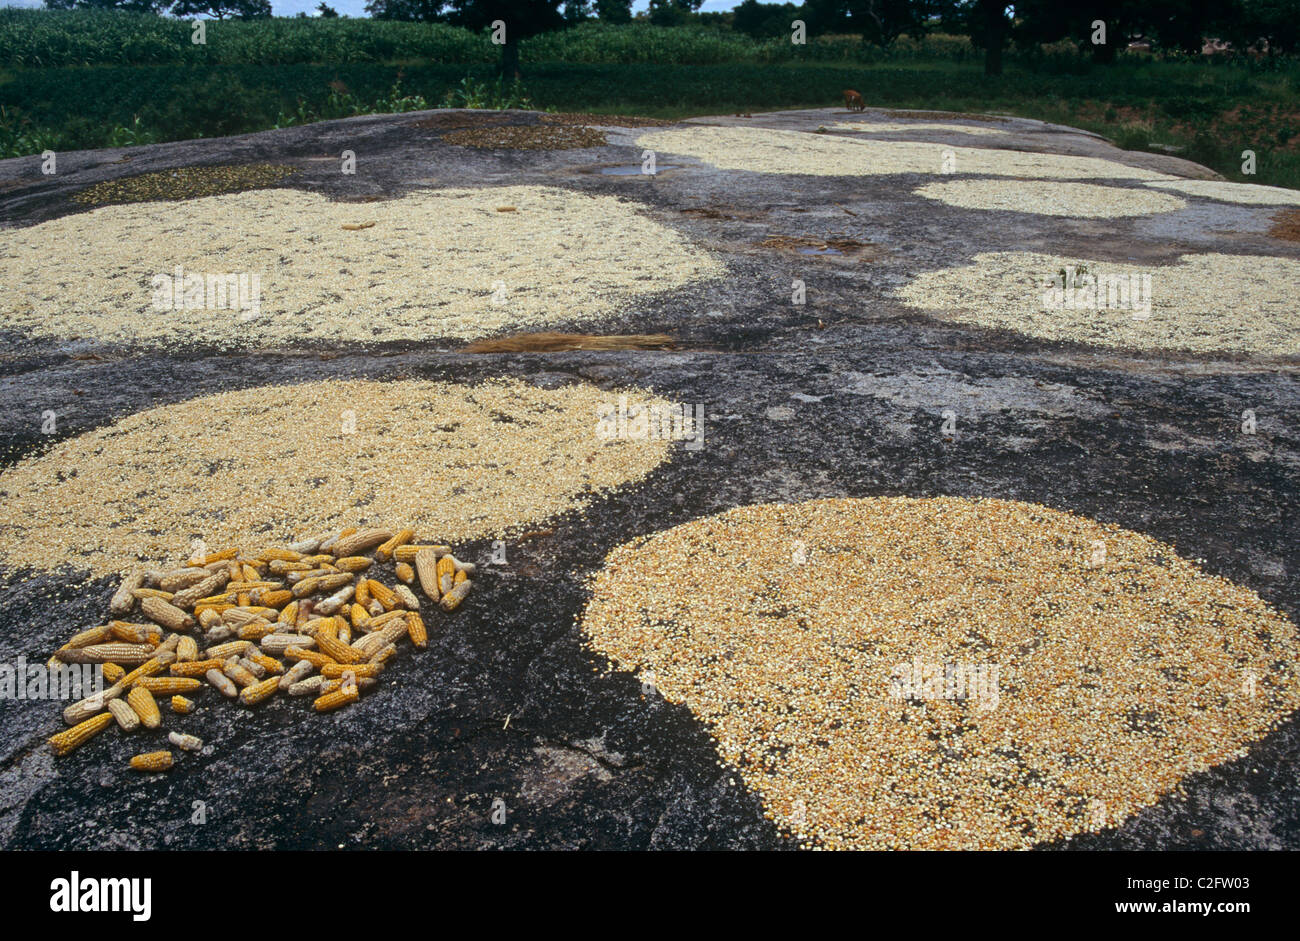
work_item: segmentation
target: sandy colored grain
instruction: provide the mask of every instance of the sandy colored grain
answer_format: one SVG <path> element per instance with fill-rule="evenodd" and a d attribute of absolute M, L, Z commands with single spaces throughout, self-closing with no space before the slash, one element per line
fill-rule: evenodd
<path fill-rule="evenodd" d="M 645 133 L 638 138 L 637 146 L 665 154 L 688 155 L 725 169 L 767 173 L 830 176 L 879 175 L 913 173 L 940 174 L 947 154 L 952 154 L 954 173 L 1070 179 L 1107 179 L 1156 180 L 1172 179 L 1162 174 L 1099 158 L 964 147 L 939 143 L 890 141 L 837 137 L 785 130 L 702 126 Z"/>
<path fill-rule="evenodd" d="M 950 123 L 917 122 L 913 123 L 891 122 L 839 122 L 832 126 L 832 131 L 873 132 L 894 134 L 910 132 L 951 133 L 963 133 L 981 136 L 1007 135 L 1013 133 L 1008 129 Z"/>
<path fill-rule="evenodd" d="M 525 329 L 560 321 L 597 319 L 615 312 L 635 296 L 722 275 L 723 266 L 672 230 L 642 215 L 634 203 L 534 185 L 422 192 L 366 207 L 376 226 L 348 232 L 340 226 L 358 221 L 356 207 L 295 190 L 263 190 L 176 203 L 146 203 L 106 207 L 0 233 L 0 280 L 9 286 L 0 299 L 0 312 L 10 328 L 52 337 L 78 336 L 157 346 L 202 342 L 230 347 L 272 347 L 312 340 L 387 341 L 436 337 L 470 339 L 508 328 Z M 154 276 L 173 277 L 177 265 L 189 274 L 249 274 L 260 278 L 260 311 L 200 308 L 155 310 Z M 517 206 L 515 214 L 495 211 L 503 203 Z"/>
<path fill-rule="evenodd" d="M 1207 180 L 1189 180 L 1154 181 L 1146 184 L 1164 190 L 1171 190 L 1191 196 L 1202 197 L 1227 202 L 1250 205 L 1300 205 L 1300 191 L 1291 189 L 1263 185 Z"/>
<path fill-rule="evenodd" d="M 1147 190 L 1055 181 L 965 179 L 926 184 L 916 189 L 914 194 L 952 206 L 968 209 L 1011 211 L 1044 215 L 1083 218 L 1102 218 L 1132 216 L 1175 211 L 1186 207 L 1185 201 L 1177 197 Z"/>
<path fill-rule="evenodd" d="M 6 496 L 0 512 L 0 556 L 9 566 L 45 569 L 62 563 L 103 575 L 146 561 L 164 563 L 197 538 L 212 546 L 240 545 L 252 550 L 347 526 L 408 526 L 446 543 L 485 536 L 587 505 L 597 494 L 641 479 L 668 457 L 669 441 L 603 440 L 597 436 L 597 406 L 617 402 L 619 394 L 583 384 L 545 391 L 517 381 L 496 380 L 474 386 L 422 381 L 376 382 L 355 379 L 232 391 L 141 412 L 61 443 L 44 455 L 27 458 L 0 476 Z M 631 390 L 632 402 L 668 404 Z M 345 427 L 344 413 L 355 413 L 355 433 Z M 274 429 L 274 447 L 267 447 L 268 429 Z"/>
<path fill-rule="evenodd" d="M 997 500 L 873 498 L 743 507 L 632 541 L 612 551 L 594 581 L 582 625 L 592 645 L 675 703 L 684 703 L 713 732 L 720 755 L 761 795 L 768 815 L 805 844 L 856 848 L 1016 848 L 1115 825 L 1176 788 L 1185 776 L 1239 756 L 1300 703 L 1295 664 L 1300 651 L 1296 627 L 1246 589 L 1205 573 L 1153 538 L 1036 505 Z M 897 671 L 918 663 L 996 668 L 995 696 L 900 696 Z"/>
<path fill-rule="evenodd" d="M 1169 349 L 1204 353 L 1236 351 L 1269 356 L 1300 356 L 1300 317 L 1294 302 L 1294 286 L 1300 282 L 1300 261 L 1264 256 L 1213 254 L 1188 254 L 1170 266 L 1143 266 L 1021 252 L 976 254 L 969 265 L 923 273 L 896 294 L 906 304 L 948 321 L 1012 330 L 1044 339 L 1076 341 L 1100 346 L 1147 350 Z M 1083 265 L 1098 277 L 1150 274 L 1153 299 L 1149 319 L 1137 319 L 1132 310 L 1049 309 L 1043 301 L 1047 283 L 1063 266 Z"/>

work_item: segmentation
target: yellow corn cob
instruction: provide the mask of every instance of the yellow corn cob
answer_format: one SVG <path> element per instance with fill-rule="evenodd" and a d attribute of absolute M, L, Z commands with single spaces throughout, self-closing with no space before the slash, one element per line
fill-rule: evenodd
<path fill-rule="evenodd" d="M 197 603 L 223 591 L 230 591 L 226 587 L 230 580 L 227 572 L 219 571 L 200 582 L 176 593 L 171 600 L 171 604 L 179 608 L 191 608 Z"/>
<path fill-rule="evenodd" d="M 456 586 L 453 590 L 444 596 L 440 603 L 441 608 L 445 611 L 450 613 L 456 609 L 467 595 L 473 583 L 467 579 Z"/>
<path fill-rule="evenodd" d="M 381 669 L 392 657 L 396 656 L 397 652 L 396 646 L 392 643 L 387 643 L 372 655 L 367 662 L 367 666 L 372 666 Z"/>
<path fill-rule="evenodd" d="M 239 690 L 231 680 L 219 669 L 214 668 L 209 670 L 205 673 L 205 677 L 209 683 L 219 690 L 221 693 L 229 698 L 235 698 L 238 694 Z"/>
<path fill-rule="evenodd" d="M 147 661 L 137 666 L 118 680 L 124 689 L 130 687 L 141 678 L 157 675 L 166 665 L 160 657 L 155 656 Z"/>
<path fill-rule="evenodd" d="M 162 654 L 170 653 L 174 654 L 177 649 L 183 636 L 175 633 L 170 633 L 155 649 L 155 656 L 162 658 Z M 166 658 L 168 664 L 176 657 Z"/>
<path fill-rule="evenodd" d="M 113 638 L 112 628 L 109 624 L 88 629 L 77 633 L 64 644 L 62 649 L 75 649 L 103 643 Z"/>
<path fill-rule="evenodd" d="M 362 691 L 368 690 L 378 682 L 377 678 L 352 676 L 343 678 L 327 679 L 322 676 L 317 678 L 322 680 L 317 691 L 318 695 L 326 695 L 337 691 L 341 689 L 352 688 Z"/>
<path fill-rule="evenodd" d="M 210 611 L 219 615 L 235 607 L 234 602 L 223 602 L 217 603 L 210 603 L 206 602 L 196 603 L 194 611 L 196 617 L 202 617 L 205 613 Z"/>
<path fill-rule="evenodd" d="M 375 557 L 381 561 L 387 561 L 398 547 L 410 543 L 414 535 L 413 529 L 403 529 L 377 547 L 375 551 Z"/>
<path fill-rule="evenodd" d="M 368 568 L 373 564 L 373 560 L 365 556 L 349 556 L 338 559 L 335 566 L 342 571 L 352 573 L 362 571 Z"/>
<path fill-rule="evenodd" d="M 364 630 L 368 621 L 370 620 L 370 616 L 362 605 L 355 603 L 351 605 L 349 613 L 352 626 L 360 630 Z"/>
<path fill-rule="evenodd" d="M 179 639 L 176 648 L 177 658 L 178 662 L 196 661 L 198 656 L 198 650 L 197 643 L 194 638 L 186 636 Z"/>
<path fill-rule="evenodd" d="M 468 576 L 465 570 L 457 570 L 454 576 L 453 583 L 454 585 L 458 585 L 468 580 Z"/>
<path fill-rule="evenodd" d="M 198 599 L 195 603 L 195 607 L 196 613 L 200 608 L 224 606 L 226 608 L 235 607 L 237 600 L 237 592 L 223 592 L 214 595 Z"/>
<path fill-rule="evenodd" d="M 371 528 L 340 538 L 330 550 L 339 558 L 349 557 L 370 549 L 387 541 L 394 536 L 390 530 Z"/>
<path fill-rule="evenodd" d="M 133 597 L 141 601 L 145 599 L 152 598 L 158 599 L 164 601 L 171 602 L 175 596 L 174 593 L 157 589 L 139 588 L 132 591 Z"/>
<path fill-rule="evenodd" d="M 77 648 L 61 648 L 55 652 L 55 656 L 64 663 L 96 663 L 113 662 L 125 665 L 138 665 L 153 657 L 154 646 L 145 644 L 133 644 L 118 642 L 113 642 Z"/>
<path fill-rule="evenodd" d="M 456 569 L 454 561 L 450 555 L 444 555 L 438 559 L 436 566 L 436 573 L 440 576 L 447 574 L 454 574 Z"/>
<path fill-rule="evenodd" d="M 168 740 L 174 745 L 186 751 L 197 751 L 201 750 L 203 745 L 202 741 L 195 736 L 173 731 L 168 734 Z"/>
<path fill-rule="evenodd" d="M 277 629 L 277 626 L 265 621 L 251 622 L 240 627 L 238 631 L 238 637 L 243 640 L 256 641 L 261 639 L 270 634 L 275 633 Z"/>
<path fill-rule="evenodd" d="M 369 580 L 365 578 L 360 578 L 357 580 L 354 598 L 355 604 L 368 607 L 371 600 L 370 592 L 368 586 Z"/>
<path fill-rule="evenodd" d="M 393 558 L 398 562 L 413 563 L 419 552 L 427 549 L 434 555 L 435 559 L 439 556 L 450 553 L 451 549 L 449 546 L 437 545 L 404 545 L 396 548 L 393 553 Z"/>
<path fill-rule="evenodd" d="M 156 624 L 143 625 L 131 624 L 126 622 L 116 621 L 110 625 L 111 635 L 117 640 L 125 642 L 155 646 L 160 642 L 163 633 L 161 628 Z"/>
<path fill-rule="evenodd" d="M 285 668 L 282 662 L 270 656 L 263 654 L 252 655 L 251 659 L 270 674 L 278 675 L 283 673 Z"/>
<path fill-rule="evenodd" d="M 192 712 L 195 705 L 193 701 L 183 696 L 177 695 L 173 695 L 170 702 L 172 711 L 179 714 L 188 714 Z"/>
<path fill-rule="evenodd" d="M 195 624 L 195 618 L 180 608 L 159 598 L 146 598 L 141 603 L 141 611 L 150 619 L 173 631 L 181 631 Z"/>
<path fill-rule="evenodd" d="M 241 702 L 246 705 L 254 705 L 271 697 L 278 688 L 279 676 L 266 679 L 248 686 L 241 692 L 239 697 Z"/>
<path fill-rule="evenodd" d="M 303 558 L 303 554 L 287 548 L 270 548 L 260 553 L 258 558 L 270 562 L 271 561 L 297 562 Z"/>
<path fill-rule="evenodd" d="M 161 721 L 161 714 L 153 695 L 148 690 L 136 685 L 127 691 L 126 700 L 139 717 L 142 724 L 148 728 L 158 728 Z"/>
<path fill-rule="evenodd" d="M 301 598 L 313 593 L 317 590 L 320 580 L 319 576 L 303 578 L 295 584 L 291 591 L 294 597 Z"/>
<path fill-rule="evenodd" d="M 171 751 L 155 751 L 157 752 L 144 753 L 133 756 L 130 760 L 130 767 L 136 770 L 144 772 L 158 772 L 170 770 L 173 766 L 174 759 Z"/>
<path fill-rule="evenodd" d="M 367 586 L 371 595 L 374 599 L 379 601 L 386 611 L 390 611 L 397 607 L 399 603 L 398 599 L 394 592 L 385 585 L 373 579 L 368 579 Z"/>
<path fill-rule="evenodd" d="M 248 592 L 257 590 L 278 589 L 283 587 L 282 581 L 272 580 L 253 579 L 253 580 L 232 581 L 224 587 L 227 592 Z"/>
<path fill-rule="evenodd" d="M 66 754 L 103 730 L 114 721 L 112 715 L 106 711 L 101 713 L 51 737 L 49 743 L 55 754 L 60 756 Z"/>
<path fill-rule="evenodd" d="M 371 677 L 379 675 L 382 670 L 382 665 L 375 663 L 345 664 L 332 663 L 321 666 L 321 675 L 330 678 L 339 678 L 348 673 L 352 673 L 358 677 Z"/>
<path fill-rule="evenodd" d="M 210 574 L 206 569 L 195 567 L 189 567 L 163 574 L 156 582 L 156 587 L 167 592 L 175 592 L 191 586 L 207 578 Z"/>
<path fill-rule="evenodd" d="M 236 547 L 226 549 L 206 556 L 200 564 L 203 565 L 209 565 L 221 561 L 233 559 L 238 556 L 239 551 Z"/>
<path fill-rule="evenodd" d="M 102 665 L 102 676 L 110 683 L 117 683 L 126 673 L 124 668 L 114 663 L 109 662 Z"/>
<path fill-rule="evenodd" d="M 240 686 L 246 688 L 254 685 L 259 681 L 257 676 L 240 664 L 237 659 L 232 657 L 223 665 L 222 672 Z"/>
<path fill-rule="evenodd" d="M 441 596 L 438 579 L 438 557 L 432 550 L 422 549 L 414 557 L 416 570 L 422 590 L 429 599 L 436 602 Z"/>
<path fill-rule="evenodd" d="M 146 690 L 152 694 L 169 695 L 196 691 L 203 686 L 200 680 L 193 678 L 169 676 L 171 677 L 143 677 L 136 682 L 134 687 Z"/>
<path fill-rule="evenodd" d="M 305 660 L 300 660 L 290 668 L 279 678 L 278 687 L 283 690 L 287 690 L 296 683 L 310 675 L 315 668 L 313 664 Z"/>
<path fill-rule="evenodd" d="M 320 631 L 316 638 L 318 646 L 323 654 L 333 660 L 343 663 L 358 663 L 365 659 L 364 655 L 352 646 L 341 642 L 335 638 Z"/>
<path fill-rule="evenodd" d="M 260 572 L 252 566 L 246 563 L 241 563 L 241 573 L 244 580 L 251 582 L 257 581 L 260 577 Z"/>
<path fill-rule="evenodd" d="M 205 657 L 209 659 L 218 658 L 224 660 L 233 655 L 245 655 L 254 645 L 248 640 L 236 640 L 210 647 L 206 652 Z"/>
<path fill-rule="evenodd" d="M 249 606 L 251 603 L 251 595 L 247 592 L 238 592 L 235 599 L 238 606 Z"/>
<path fill-rule="evenodd" d="M 294 624 L 296 619 L 299 602 L 295 600 L 289 602 L 281 611 L 277 619 L 278 623 L 285 624 Z"/>
<path fill-rule="evenodd" d="M 325 553 L 308 556 L 303 558 L 302 561 L 309 564 L 309 568 L 332 562 L 334 558 L 333 554 Z"/>
<path fill-rule="evenodd" d="M 317 651 L 305 649 L 297 646 L 292 646 L 284 651 L 284 657 L 288 660 L 299 661 L 306 660 L 318 668 L 327 663 L 335 662 L 333 658 Z"/>
<path fill-rule="evenodd" d="M 284 589 L 260 589 L 250 592 L 250 599 L 253 604 L 278 609 L 287 604 L 292 602 L 293 598 L 292 590 Z"/>
<path fill-rule="evenodd" d="M 408 613 L 405 609 L 397 609 L 378 615 L 371 618 L 368 625 L 368 631 L 373 632 L 389 624 L 394 621 L 404 618 Z"/>
<path fill-rule="evenodd" d="M 356 701 L 359 697 L 359 690 L 356 685 L 350 685 L 321 696 L 314 701 L 314 709 L 318 712 L 331 711 Z"/>
<path fill-rule="evenodd" d="M 170 667 L 170 674 L 175 677 L 202 677 L 209 669 L 219 669 L 224 661 L 217 658 L 207 658 L 200 660 L 173 663 Z"/>
<path fill-rule="evenodd" d="M 107 709 L 113 717 L 122 731 L 132 731 L 139 727 L 140 723 L 139 717 L 127 703 L 115 698 L 107 702 Z"/>
<path fill-rule="evenodd" d="M 395 574 L 398 579 L 405 584 L 409 585 L 414 582 L 416 575 L 414 568 L 409 563 L 398 563 L 395 567 Z"/>
<path fill-rule="evenodd" d="M 406 619 L 406 623 L 410 639 L 414 647 L 418 649 L 425 649 L 427 646 L 427 630 L 419 614 L 410 611 Z"/>

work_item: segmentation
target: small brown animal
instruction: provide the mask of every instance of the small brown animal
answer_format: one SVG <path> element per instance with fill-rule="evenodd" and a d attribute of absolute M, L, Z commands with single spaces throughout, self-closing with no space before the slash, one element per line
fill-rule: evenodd
<path fill-rule="evenodd" d="M 851 89 L 847 89 L 842 92 L 846 109 L 853 111 L 863 111 L 865 107 L 864 102 L 860 93 Z"/>

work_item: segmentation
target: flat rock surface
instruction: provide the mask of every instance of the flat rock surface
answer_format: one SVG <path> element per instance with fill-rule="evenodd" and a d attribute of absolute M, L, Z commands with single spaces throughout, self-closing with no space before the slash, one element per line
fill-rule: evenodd
<path fill-rule="evenodd" d="M 1300 528 L 1294 506 L 1300 489 L 1300 381 L 1294 360 L 1104 350 L 937 322 L 890 299 L 889 292 L 922 271 L 962 264 L 981 251 L 1044 251 L 1159 265 L 1193 250 L 1300 257 L 1300 245 L 1266 235 L 1274 209 L 1187 197 L 1188 208 L 1162 217 L 1092 220 L 961 210 L 908 195 L 922 177 L 785 177 L 716 169 L 693 159 L 659 153 L 658 164 L 676 166 L 654 177 L 600 172 L 640 164 L 639 129 L 608 128 L 608 147 L 550 152 L 487 150 L 448 146 L 421 113 L 348 119 L 233 138 L 59 155 L 60 173 L 42 177 L 37 158 L 0 161 L 0 226 L 16 229 L 85 209 L 69 197 L 94 182 L 194 164 L 277 162 L 300 168 L 284 185 L 366 202 L 423 188 L 539 184 L 625 197 L 725 260 L 728 278 L 640 299 L 609 321 L 555 326 L 591 333 L 672 333 L 677 351 L 466 355 L 451 341 L 391 344 L 217 352 L 196 341 L 166 353 L 118 347 L 83 338 L 48 340 L 0 333 L 0 427 L 5 465 L 142 409 L 234 388 L 336 377 L 421 378 L 472 382 L 504 374 L 544 385 L 638 386 L 705 409 L 704 447 L 681 448 L 646 480 L 506 543 L 507 564 L 487 566 L 474 595 L 417 656 L 404 651 L 373 693 L 343 712 L 315 718 L 297 701 L 254 710 L 206 702 L 183 726 L 208 746 L 167 775 L 141 776 L 126 768 L 136 743 L 112 731 L 62 760 L 50 756 L 44 739 L 63 727 L 57 702 L 0 701 L 0 844 L 10 848 L 788 848 L 738 773 L 720 765 L 711 739 L 692 717 L 585 647 L 577 624 L 587 578 L 616 544 L 741 504 L 851 496 L 987 496 L 1036 502 L 1154 535 L 1213 572 L 1253 589 L 1295 621 L 1300 613 Z M 1184 792 L 1110 830 L 1073 839 L 1065 848 L 1300 849 L 1300 723 L 1292 718 L 1240 759 L 1187 779 Z M 72 631 L 102 621 L 115 584 L 64 574 L 0 570 L 0 662 L 42 662 Z M 1124 152 L 1085 132 L 1015 118 L 1010 138 L 953 136 L 952 143 L 1102 157 L 1178 176 L 1213 178 L 1207 169 L 1170 157 Z M 687 121 L 810 131 L 859 117 L 830 109 Z M 762 243 L 774 237 L 860 242 L 844 255 L 808 256 Z M 486 541 L 459 547 L 462 558 L 486 562 L 493 547 Z M 356 151 L 357 175 L 338 173 L 338 153 Z M 807 282 L 807 305 L 790 304 L 791 280 Z M 1256 412 L 1256 434 L 1241 433 L 1243 410 Z M 47 410 L 58 416 L 56 435 L 40 433 Z M 535 113 L 507 112 L 509 123 L 536 123 Z M 885 139 L 949 140 L 931 131 Z M 940 431 L 950 409 L 956 433 Z M 206 823 L 190 822 L 201 800 Z"/>

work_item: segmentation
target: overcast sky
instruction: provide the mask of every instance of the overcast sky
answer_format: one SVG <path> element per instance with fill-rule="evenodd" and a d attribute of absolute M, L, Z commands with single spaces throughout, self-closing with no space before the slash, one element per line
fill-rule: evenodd
<path fill-rule="evenodd" d="M 272 0 L 273 13 L 277 16 L 291 16 L 301 11 L 311 13 L 321 0 Z M 364 8 L 366 0 L 325 0 L 339 13 L 350 16 L 365 16 Z M 728 10 L 736 6 L 739 0 L 705 0 L 701 8 L 705 12 L 715 12 Z M 43 6 L 43 0 L 0 0 L 0 6 L 38 7 Z M 633 7 L 634 11 L 645 11 L 648 6 L 648 0 L 634 0 Z M 781 2 L 781 0 L 769 0 L 769 2 Z"/>

